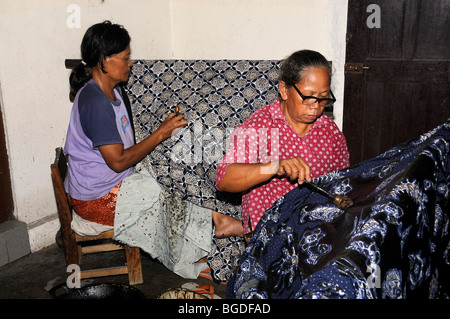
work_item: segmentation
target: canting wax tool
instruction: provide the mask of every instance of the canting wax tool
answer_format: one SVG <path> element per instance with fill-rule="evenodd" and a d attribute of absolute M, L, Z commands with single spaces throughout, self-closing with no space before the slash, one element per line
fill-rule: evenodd
<path fill-rule="evenodd" d="M 336 204 L 339 208 L 344 209 L 349 207 L 353 205 L 353 201 L 347 196 L 340 195 L 336 195 L 332 194 L 316 185 L 305 180 L 303 184 L 307 186 L 311 189 L 328 197 L 333 200 L 334 204 Z"/>

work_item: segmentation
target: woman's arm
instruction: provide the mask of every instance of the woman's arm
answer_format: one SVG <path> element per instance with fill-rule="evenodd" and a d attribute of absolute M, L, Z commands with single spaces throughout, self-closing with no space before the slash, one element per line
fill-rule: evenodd
<path fill-rule="evenodd" d="M 243 163 L 235 163 L 228 165 L 224 176 L 217 186 L 219 190 L 230 192 L 240 192 L 248 190 L 257 185 L 267 181 L 275 176 L 288 178 L 292 181 L 297 181 L 301 184 L 304 180 L 311 181 L 310 166 L 300 157 L 295 157 L 297 158 L 286 159 L 278 161 L 274 161 L 267 163 L 257 163 L 253 164 Z"/>
<path fill-rule="evenodd" d="M 176 115 L 172 112 L 153 133 L 143 140 L 129 148 L 124 149 L 123 144 L 111 144 L 99 146 L 99 150 L 108 166 L 116 172 L 124 171 L 141 160 L 159 144 L 166 139 L 170 137 L 172 133 L 175 129 L 183 127 L 187 125 L 187 120 L 183 118 L 183 114 Z"/>

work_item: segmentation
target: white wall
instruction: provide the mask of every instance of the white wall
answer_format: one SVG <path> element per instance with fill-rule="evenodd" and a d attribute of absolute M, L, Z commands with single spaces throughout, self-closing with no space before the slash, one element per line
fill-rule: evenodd
<path fill-rule="evenodd" d="M 332 62 L 335 69 L 332 87 L 339 101 L 335 107 L 336 121 L 340 127 L 342 121 L 343 77 L 343 67 L 345 59 L 345 38 L 347 7 L 347 0 L 179 0 L 1 0 L 0 6 L 0 85 L 2 92 L 2 112 L 4 117 L 13 188 L 16 218 L 28 224 L 32 252 L 53 243 L 59 225 L 50 176 L 49 165 L 53 160 L 55 147 L 63 145 L 71 106 L 68 97 L 68 72 L 63 65 L 66 58 L 79 58 L 79 48 L 84 31 L 92 24 L 108 19 L 124 25 L 132 37 L 132 58 L 249 59 L 281 59 L 299 49 L 308 48 L 320 51 Z M 66 11 L 71 3 L 80 7 L 80 27 L 70 28 L 66 21 L 72 22 L 72 12 Z"/>
<path fill-rule="evenodd" d="M 173 50 L 176 58 L 195 59 L 283 59 L 295 51 L 302 49 L 312 49 L 321 52 L 328 60 L 332 61 L 334 71 L 332 89 L 337 99 L 334 109 L 335 120 L 338 126 L 342 129 L 344 74 L 347 14 L 347 0 L 228 0 L 224 1 L 216 0 L 172 0 L 171 4 Z"/>

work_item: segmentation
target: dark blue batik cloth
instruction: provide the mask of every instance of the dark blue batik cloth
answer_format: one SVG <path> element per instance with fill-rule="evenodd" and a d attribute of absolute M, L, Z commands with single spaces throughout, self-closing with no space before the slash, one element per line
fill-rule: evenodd
<path fill-rule="evenodd" d="M 333 193 L 349 196 L 355 204 L 346 210 L 340 209 L 327 198 L 301 186 L 291 191 L 273 205 L 264 215 L 255 230 L 251 241 L 241 258 L 239 267 L 228 283 L 227 298 L 352 298 L 364 299 L 379 298 L 399 299 L 410 298 L 450 298 L 449 185 L 450 121 L 443 124 L 418 138 L 404 143 L 372 159 L 362 162 L 347 169 L 325 175 L 314 180 L 316 184 Z"/>

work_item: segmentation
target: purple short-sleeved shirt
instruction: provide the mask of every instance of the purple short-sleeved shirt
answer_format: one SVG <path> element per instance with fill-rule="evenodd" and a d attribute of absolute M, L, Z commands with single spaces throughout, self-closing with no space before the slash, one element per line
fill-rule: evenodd
<path fill-rule="evenodd" d="M 73 198 L 80 200 L 93 200 L 102 197 L 127 176 L 134 172 L 134 166 L 118 174 L 109 168 L 98 149 L 98 146 L 112 144 L 123 144 L 125 149 L 134 145 L 134 139 L 129 117 L 124 103 L 118 91 L 115 88 L 116 101 L 111 101 L 103 92 L 95 81 L 91 80 L 76 94 L 73 106 L 64 150 L 68 157 L 68 175 L 65 181 L 66 192 Z"/>

